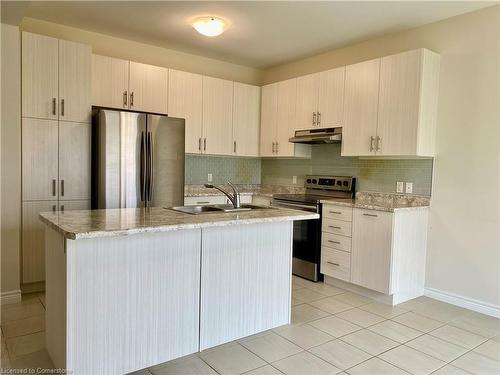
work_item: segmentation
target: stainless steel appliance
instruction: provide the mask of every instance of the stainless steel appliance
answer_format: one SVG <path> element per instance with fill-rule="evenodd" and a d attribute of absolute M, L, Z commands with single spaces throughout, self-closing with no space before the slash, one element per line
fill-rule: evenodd
<path fill-rule="evenodd" d="M 184 196 L 184 179 L 185 135 L 184 120 L 161 115 L 124 111 L 93 107 L 92 116 L 92 185 L 91 208 L 109 208 L 171 206 L 183 205 Z"/>
<path fill-rule="evenodd" d="M 332 128 L 327 128 L 313 129 L 299 130 L 295 131 L 295 136 L 288 140 L 293 143 L 314 144 L 335 143 L 341 142 L 342 138 L 342 127 L 336 127 Z"/>
<path fill-rule="evenodd" d="M 330 199 L 351 201 L 354 197 L 355 191 L 355 178 L 342 176 L 314 176 L 310 175 L 306 176 L 305 187 L 306 189 L 305 194 L 277 194 L 273 195 L 272 206 L 289 208 L 315 212 L 321 215 L 322 211 L 321 200 Z M 313 281 L 318 281 L 322 279 L 320 271 L 321 247 L 321 219 L 314 220 L 294 221 L 293 228 L 293 250 L 292 273 Z"/>

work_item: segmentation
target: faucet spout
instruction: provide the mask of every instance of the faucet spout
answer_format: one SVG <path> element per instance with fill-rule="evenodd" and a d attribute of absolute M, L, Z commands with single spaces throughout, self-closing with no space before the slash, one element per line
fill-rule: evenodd
<path fill-rule="evenodd" d="M 203 185 L 207 188 L 213 188 L 220 191 L 221 192 L 225 195 L 226 195 L 233 205 L 234 208 L 240 208 L 241 206 L 240 194 L 235 185 L 228 181 L 229 186 L 233 189 L 233 195 L 232 195 L 223 189 L 215 185 L 211 184 L 205 184 Z"/>

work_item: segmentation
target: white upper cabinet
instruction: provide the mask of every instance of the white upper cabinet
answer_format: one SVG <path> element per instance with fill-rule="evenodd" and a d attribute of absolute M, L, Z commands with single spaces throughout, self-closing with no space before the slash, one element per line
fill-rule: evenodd
<path fill-rule="evenodd" d="M 264 157 L 275 156 L 276 131 L 277 119 L 278 83 L 272 83 L 274 84 L 269 84 L 262 87 L 261 106 L 260 144 L 260 155 Z"/>
<path fill-rule="evenodd" d="M 428 50 L 419 49 L 381 58 L 380 69 L 380 85 L 377 136 L 377 155 L 388 156 L 433 156 L 436 124 L 439 65 L 439 55 Z"/>
<path fill-rule="evenodd" d="M 376 59 L 347 66 L 345 74 L 345 86 L 343 123 L 342 138 L 342 156 L 369 156 L 375 154 L 375 148 L 377 125 L 378 102 L 380 59 Z"/>
<path fill-rule="evenodd" d="M 146 112 L 163 113 L 167 113 L 168 97 L 168 68 L 159 67 L 135 62 L 130 62 L 129 81 L 129 108 L 132 109 Z"/>
<path fill-rule="evenodd" d="M 289 138 L 293 137 L 295 128 L 294 126 L 296 117 L 296 107 L 297 79 L 289 79 L 289 80 L 278 82 L 277 122 L 276 153 L 279 156 L 295 156 L 295 144 L 288 142 Z"/>
<path fill-rule="evenodd" d="M 58 119 L 58 40 L 54 38 L 23 32 L 22 35 L 22 116 L 43 119 Z"/>
<path fill-rule="evenodd" d="M 97 55 L 92 55 L 92 104 L 105 107 L 118 108 L 128 108 L 129 93 L 128 92 L 129 68 L 129 61 L 105 56 Z"/>
<path fill-rule="evenodd" d="M 317 126 L 322 128 L 339 127 L 343 126 L 344 93 L 345 73 L 346 67 L 340 67 L 319 73 L 319 86 L 318 103 Z"/>
<path fill-rule="evenodd" d="M 223 155 L 233 155 L 232 117 L 233 103 L 233 82 L 221 79 L 203 76 L 203 138 L 203 153 Z"/>
<path fill-rule="evenodd" d="M 91 47 L 84 44 L 60 40 L 59 42 L 59 119 L 66 121 L 81 122 L 90 122 L 91 98 Z"/>
<path fill-rule="evenodd" d="M 233 111 L 233 154 L 241 156 L 259 156 L 259 136 L 260 114 L 260 87 L 236 82 L 234 82 Z"/>
<path fill-rule="evenodd" d="M 185 151 L 188 153 L 198 153 L 202 151 L 202 96 L 203 78 L 201 75 L 170 69 L 169 72 L 169 80 L 168 103 L 169 116 L 181 118 L 185 118 Z"/>
<path fill-rule="evenodd" d="M 318 73 L 302 76 L 297 78 L 296 83 L 296 118 L 295 129 L 304 129 L 316 127 L 318 123 L 318 102 L 319 88 L 320 74 Z"/>

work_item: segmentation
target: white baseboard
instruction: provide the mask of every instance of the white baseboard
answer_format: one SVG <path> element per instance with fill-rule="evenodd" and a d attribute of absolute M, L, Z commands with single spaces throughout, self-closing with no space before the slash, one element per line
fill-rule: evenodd
<path fill-rule="evenodd" d="M 481 313 L 495 317 L 500 319 L 500 306 L 488 303 L 459 295 L 452 293 L 446 292 L 432 288 L 427 287 L 425 290 L 424 295 L 434 299 L 449 303 L 454 305 L 472 310 Z"/>
<path fill-rule="evenodd" d="M 21 290 L 13 290 L 15 291 L 2 292 L 1 294 L 0 301 L 1 305 L 21 302 Z"/>

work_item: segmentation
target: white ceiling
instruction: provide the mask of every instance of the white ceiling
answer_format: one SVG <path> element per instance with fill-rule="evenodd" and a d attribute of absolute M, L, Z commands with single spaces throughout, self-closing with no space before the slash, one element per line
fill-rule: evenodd
<path fill-rule="evenodd" d="M 384 34 L 402 30 L 433 22 L 495 4 L 491 2 L 464 1 L 438 2 L 330 2 L 294 2 L 288 1 L 264 2 L 160 1 L 32 1 L 24 12 L 26 16 L 120 37 L 260 68 L 272 66 L 319 53 Z M 214 15 L 223 17 L 231 22 L 230 28 L 220 37 L 210 38 L 199 35 L 190 25 L 190 19 L 203 15 Z"/>

